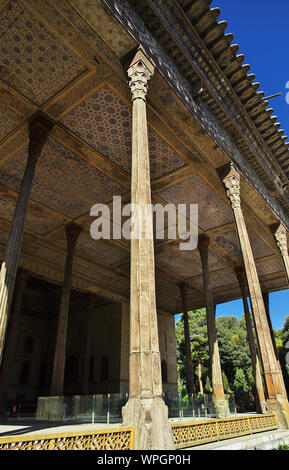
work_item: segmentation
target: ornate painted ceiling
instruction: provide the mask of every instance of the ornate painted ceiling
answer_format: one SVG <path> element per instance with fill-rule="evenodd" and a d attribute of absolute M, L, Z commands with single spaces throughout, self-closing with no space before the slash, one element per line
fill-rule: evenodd
<path fill-rule="evenodd" d="M 102 1 L 60 0 L 0 0 L 0 82 L 0 207 L 1 255 L 4 251 L 15 205 L 26 163 L 28 139 L 28 120 L 38 110 L 54 121 L 54 127 L 44 147 L 36 169 L 26 223 L 20 264 L 30 270 L 35 276 L 58 284 L 62 282 L 65 259 L 64 226 L 72 221 L 84 227 L 78 242 L 74 262 L 73 288 L 80 291 L 93 291 L 106 298 L 118 301 L 127 301 L 129 297 L 129 242 L 125 240 L 93 240 L 90 234 L 91 217 L 90 210 L 95 203 L 111 203 L 114 196 L 123 196 L 123 202 L 129 202 L 131 159 L 131 102 L 122 59 L 136 47 L 136 43 L 109 11 Z M 209 264 L 216 303 L 241 297 L 233 269 L 242 262 L 231 209 L 215 169 L 229 161 L 200 127 L 157 71 L 150 84 L 148 102 L 149 143 L 153 202 L 163 204 L 199 204 L 199 233 L 207 233 L 210 237 Z M 182 309 L 178 284 L 186 280 L 190 308 L 204 305 L 201 261 L 198 251 L 179 251 L 178 241 L 155 239 L 157 302 L 159 310 L 176 314 Z M 275 217 L 246 181 L 242 179 L 242 189 L 244 213 L 261 282 L 264 289 L 273 290 L 286 287 L 286 281 L 280 256 L 268 226 L 276 221 Z"/>

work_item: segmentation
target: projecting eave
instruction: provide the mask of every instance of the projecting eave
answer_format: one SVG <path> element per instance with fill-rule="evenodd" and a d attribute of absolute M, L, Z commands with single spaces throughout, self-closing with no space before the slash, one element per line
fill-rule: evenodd
<path fill-rule="evenodd" d="M 240 111 L 244 116 L 248 125 L 254 124 L 252 139 L 257 137 L 263 152 L 263 168 L 267 173 L 266 181 L 268 185 L 268 170 L 272 171 L 271 178 L 281 194 L 286 196 L 288 202 L 288 194 L 287 189 L 289 170 L 288 160 L 289 154 L 289 145 L 277 117 L 272 108 L 268 108 L 269 101 L 264 100 L 264 92 L 258 91 L 261 84 L 255 81 L 255 74 L 249 73 L 250 65 L 243 63 L 245 59 L 244 55 L 238 55 L 239 45 L 232 44 L 233 34 L 225 32 L 228 24 L 224 21 L 217 21 L 221 11 L 217 8 L 209 9 L 211 1 L 196 1 L 180 0 L 179 3 L 188 19 L 210 53 L 230 86 L 239 100 Z M 258 174 L 257 162 L 250 162 Z M 207 92 L 208 105 L 212 100 Z"/>
<path fill-rule="evenodd" d="M 238 54 L 239 45 L 232 44 L 233 35 L 224 33 L 227 26 L 225 21 L 217 22 L 221 10 L 209 8 L 211 2 L 202 0 L 193 1 L 183 0 L 166 3 L 152 0 L 138 2 L 130 0 L 129 3 L 144 22 L 146 27 L 158 42 L 166 54 L 174 63 L 193 91 L 198 91 L 200 80 L 204 88 L 196 99 L 206 106 L 214 116 L 223 126 L 234 143 L 284 212 L 289 213 L 289 199 L 287 166 L 288 150 L 287 136 L 283 136 L 284 131 L 280 130 L 272 109 L 267 109 L 269 102 L 264 100 L 264 93 L 258 91 L 259 84 L 254 82 L 255 76 L 248 73 L 250 65 L 243 65 L 245 56 Z"/>

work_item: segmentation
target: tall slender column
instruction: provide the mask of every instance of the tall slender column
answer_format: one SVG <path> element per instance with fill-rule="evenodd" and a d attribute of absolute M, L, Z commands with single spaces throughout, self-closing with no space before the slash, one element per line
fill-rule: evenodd
<path fill-rule="evenodd" d="M 168 421 L 168 411 L 162 398 L 162 388 L 161 365 L 158 336 L 157 316 L 155 290 L 155 273 L 152 212 L 147 210 L 151 202 L 151 194 L 146 105 L 147 84 L 154 72 L 154 67 L 142 50 L 138 49 L 128 68 L 129 85 L 132 93 L 132 165 L 131 188 L 131 202 L 135 209 L 132 213 L 132 225 L 134 232 L 131 241 L 130 303 L 130 350 L 129 383 L 129 399 L 123 410 L 123 419 L 125 424 L 135 424 L 135 449 L 170 449 L 174 448 L 171 428 Z"/>
<path fill-rule="evenodd" d="M 91 332 L 92 316 L 94 304 L 95 296 L 92 292 L 87 295 L 87 309 L 86 313 L 85 334 L 83 361 L 82 382 L 81 391 L 83 395 L 88 395 L 89 375 L 89 360 L 90 356 L 91 336 Z"/>
<path fill-rule="evenodd" d="M 283 224 L 278 223 L 270 226 L 270 228 L 273 234 L 282 257 L 283 262 L 287 280 L 289 284 L 289 263 L 288 248 L 287 233 L 285 228 Z M 276 346 L 272 325 L 270 317 L 269 304 L 269 293 L 263 293 L 263 295 L 267 316 L 268 321 L 270 329 L 278 366 L 279 367 L 282 379 L 282 383 L 285 395 L 287 393 L 281 367 Z"/>
<path fill-rule="evenodd" d="M 232 165 L 228 165 L 219 169 L 219 175 L 223 182 L 230 200 L 235 220 L 236 228 L 240 244 L 250 297 L 252 307 L 260 353 L 262 361 L 265 381 L 268 395 L 267 404 L 267 410 L 277 412 L 280 426 L 289 427 L 289 407 L 287 399 L 283 392 L 282 381 L 276 360 L 263 300 L 262 294 L 255 263 L 241 206 L 240 193 L 240 175 Z"/>
<path fill-rule="evenodd" d="M 67 333 L 70 296 L 70 287 L 72 274 L 73 258 L 75 247 L 82 228 L 77 225 L 72 223 L 66 226 L 67 251 L 65 268 L 62 289 L 58 321 L 58 325 L 53 369 L 50 395 L 55 396 L 62 396 L 63 394 L 64 377 L 65 367 L 66 349 Z"/>
<path fill-rule="evenodd" d="M 195 392 L 195 388 L 193 372 L 192 361 L 191 345 L 189 328 L 188 311 L 187 312 L 186 298 L 185 285 L 181 283 L 180 288 L 181 294 L 183 307 L 183 311 L 184 333 L 185 344 L 186 356 L 186 366 L 187 390 L 189 396 Z"/>
<path fill-rule="evenodd" d="M 253 331 L 251 317 L 250 313 L 247 299 L 248 295 L 246 278 L 243 267 L 240 267 L 235 269 L 236 276 L 238 280 L 242 296 L 244 309 L 247 332 L 248 339 L 253 373 L 255 381 L 255 386 L 257 394 L 257 401 L 256 399 L 257 411 L 264 413 L 267 411 L 265 399 L 265 395 L 263 386 L 259 360 L 257 353 Z"/>
<path fill-rule="evenodd" d="M 270 226 L 272 232 L 275 238 L 276 242 L 281 254 L 287 278 L 288 283 L 289 281 L 289 261 L 288 250 L 287 235 L 286 230 L 283 224 L 279 223 L 281 224 L 274 224 Z"/>
<path fill-rule="evenodd" d="M 10 230 L 0 274 L 0 365 L 2 361 L 8 317 L 11 305 L 15 282 L 16 275 L 20 256 L 24 231 L 24 227 L 34 175 L 36 165 L 49 133 L 52 128 L 52 124 L 42 116 L 38 115 L 29 123 L 29 135 L 28 156 L 25 170 Z"/>
<path fill-rule="evenodd" d="M 284 396 L 287 396 L 287 393 L 285 385 L 281 367 L 278 354 L 275 337 L 272 324 L 270 315 L 269 300 L 269 292 L 263 291 L 263 298 L 266 314 L 267 319 L 270 331 L 271 338 L 274 349 L 277 365 L 280 373 L 281 383 L 283 388 L 283 392 Z"/>
<path fill-rule="evenodd" d="M 204 394 L 202 379 L 202 367 L 201 362 L 199 357 L 198 359 L 198 377 L 200 392 L 201 395 L 205 395 Z"/>
<path fill-rule="evenodd" d="M 122 302 L 121 307 L 121 340 L 120 363 L 120 393 L 124 394 L 128 394 L 129 380 L 129 362 L 130 340 L 130 308 L 129 303 Z"/>
<path fill-rule="evenodd" d="M 209 238 L 207 235 L 203 235 L 199 238 L 198 247 L 202 263 L 203 273 L 203 287 L 205 295 L 206 307 L 207 326 L 209 346 L 211 374 L 213 394 L 216 407 L 217 416 L 221 418 L 229 415 L 228 403 L 225 397 L 223 385 L 222 375 L 219 351 L 217 339 L 217 333 L 215 319 L 215 308 L 210 280 L 208 261 L 208 256 Z"/>
<path fill-rule="evenodd" d="M 12 366 L 16 343 L 18 328 L 18 323 L 22 302 L 24 290 L 30 273 L 26 270 L 19 268 L 16 280 L 12 305 L 9 317 L 6 342 L 0 374 L 0 408 L 2 417 L 4 417 L 6 409 L 7 387 L 8 386 L 9 374 Z"/>

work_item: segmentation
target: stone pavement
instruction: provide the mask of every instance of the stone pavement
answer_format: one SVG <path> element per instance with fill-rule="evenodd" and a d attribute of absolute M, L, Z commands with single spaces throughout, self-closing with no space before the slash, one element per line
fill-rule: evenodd
<path fill-rule="evenodd" d="M 289 430 L 282 430 L 278 429 L 273 431 L 263 432 L 251 435 L 234 438 L 202 445 L 193 447 L 185 450 L 274 450 L 278 449 L 279 445 L 285 444 L 289 445 Z"/>
<path fill-rule="evenodd" d="M 99 423 L 93 424 L 89 423 L 67 424 L 57 422 L 43 423 L 45 422 L 40 423 L 33 421 L 16 421 L 15 419 L 15 423 L 10 421 L 0 424 L 0 437 L 17 435 L 32 434 L 37 434 L 41 433 L 46 434 L 50 434 L 70 432 L 77 431 L 86 431 L 96 429 L 96 430 L 103 429 L 110 429 L 122 427 L 121 423 L 115 423 L 111 424 Z"/>

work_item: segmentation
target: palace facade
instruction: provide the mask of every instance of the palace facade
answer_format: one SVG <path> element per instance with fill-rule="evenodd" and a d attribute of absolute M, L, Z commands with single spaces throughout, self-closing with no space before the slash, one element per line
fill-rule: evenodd
<path fill-rule="evenodd" d="M 218 21 L 220 10 L 210 8 L 210 0 L 46 0 L 0 0 L 1 55 L 0 64 L 0 232 L 1 273 L 0 286 L 0 394 L 2 411 L 9 401 L 34 401 L 37 397 L 126 392 L 130 395 L 123 411 L 123 424 L 136 426 L 135 445 L 138 449 L 170 449 L 174 446 L 163 393 L 177 391 L 174 315 L 183 312 L 187 356 L 187 387 L 190 394 L 194 390 L 187 311 L 206 306 L 213 393 L 218 416 L 229 416 L 224 392 L 215 323 L 215 308 L 218 303 L 243 298 L 260 413 L 276 413 L 280 427 L 289 427 L 289 405 L 272 332 L 267 293 L 288 287 L 289 265 L 287 239 L 289 227 L 288 142 L 255 79 L 223 21 Z M 180 239 L 159 239 L 154 231 L 153 216 L 146 217 L 145 206 L 151 204 L 198 204 L 198 247 L 193 250 L 179 250 Z M 141 208 L 142 223 L 140 237 L 129 241 L 125 237 L 95 240 L 91 236 L 91 207 L 98 203 L 112 205 L 114 196 L 122 196 L 122 204 L 133 203 Z M 258 341 L 258 355 L 254 340 L 253 327 Z M 145 236 L 145 224 L 150 236 Z"/>

